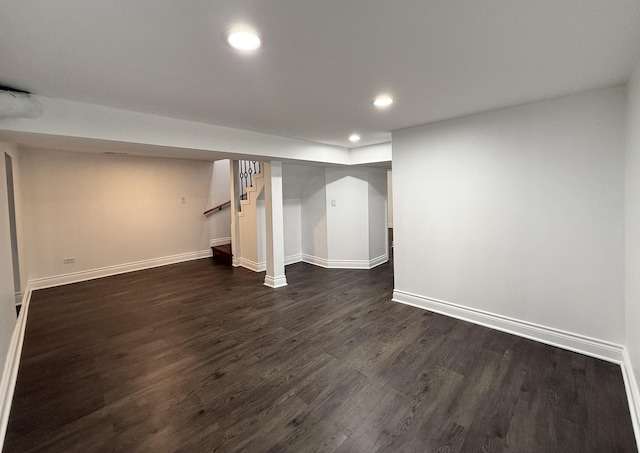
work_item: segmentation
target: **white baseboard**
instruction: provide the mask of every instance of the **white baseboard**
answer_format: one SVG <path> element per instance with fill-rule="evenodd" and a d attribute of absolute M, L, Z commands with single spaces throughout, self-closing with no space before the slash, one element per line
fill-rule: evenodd
<path fill-rule="evenodd" d="M 239 266 L 246 268 L 255 272 L 262 272 L 266 270 L 266 262 L 262 262 L 258 263 L 248 259 L 240 257 L 237 261 Z M 235 265 L 235 258 L 234 260 L 234 267 Z"/>
<path fill-rule="evenodd" d="M 370 269 L 369 260 L 327 260 L 329 268 L 344 269 Z"/>
<path fill-rule="evenodd" d="M 257 263 L 251 260 L 244 258 L 233 258 L 233 266 L 238 267 L 244 267 L 255 272 L 261 272 L 266 271 L 266 261 L 261 262 Z M 284 262 L 285 266 L 296 263 L 302 261 L 301 253 L 296 255 L 291 255 L 284 258 Z"/>
<path fill-rule="evenodd" d="M 287 286 L 287 281 L 285 276 L 272 277 L 267 275 L 265 278 L 264 285 L 273 288 L 278 288 L 282 287 Z"/>
<path fill-rule="evenodd" d="M 303 261 L 302 260 L 302 255 L 303 254 L 299 253 L 298 254 L 287 256 L 284 258 L 284 262 L 285 266 L 288 265 Z"/>
<path fill-rule="evenodd" d="M 211 249 L 191 252 L 170 256 L 139 261 L 89 270 L 55 276 L 33 279 L 29 280 L 29 284 L 32 290 L 52 287 L 120 274 L 140 270 L 168 265 L 186 261 L 204 258 L 211 256 Z"/>
<path fill-rule="evenodd" d="M 210 239 L 210 246 L 212 247 L 222 245 L 231 244 L 231 237 L 225 237 L 221 238 L 218 238 Z"/>
<path fill-rule="evenodd" d="M 380 265 L 385 263 L 389 260 L 388 255 L 388 253 L 386 253 L 382 255 L 369 261 L 369 268 L 372 268 Z"/>
<path fill-rule="evenodd" d="M 26 323 L 32 291 L 32 289 L 28 283 L 25 289 L 20 311 L 13 332 L 5 361 L 0 384 L 0 452 L 2 450 L 9 419 L 11 406 L 15 388 L 26 327 Z"/>
<path fill-rule="evenodd" d="M 640 451 L 640 390 L 639 383 L 636 378 L 628 352 L 625 347 L 623 354 L 623 361 L 621 366 L 629 407 L 630 413 L 633 425 L 638 451 Z"/>
<path fill-rule="evenodd" d="M 325 258 L 317 257 L 315 256 L 302 253 L 301 256 L 301 261 L 318 266 L 326 268 L 329 268 L 329 262 Z"/>
<path fill-rule="evenodd" d="M 622 364 L 623 358 L 623 346 L 577 334 L 524 321 L 488 312 L 459 305 L 453 303 L 418 295 L 396 289 L 393 293 L 393 301 L 435 312 L 533 340 L 618 364 Z"/>
<path fill-rule="evenodd" d="M 388 255 L 385 254 L 370 260 L 331 260 L 306 254 L 302 254 L 301 261 L 311 264 L 326 268 L 343 269 L 370 269 L 388 261 Z"/>

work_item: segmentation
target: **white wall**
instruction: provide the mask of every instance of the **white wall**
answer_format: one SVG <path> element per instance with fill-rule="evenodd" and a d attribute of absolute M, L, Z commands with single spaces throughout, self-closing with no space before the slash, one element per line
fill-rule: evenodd
<path fill-rule="evenodd" d="M 629 82 L 628 89 L 628 110 L 626 168 L 626 293 L 626 346 L 633 368 L 636 377 L 640 376 L 640 64 Z"/>
<path fill-rule="evenodd" d="M 353 148 L 350 149 L 350 163 L 353 165 L 369 164 L 374 163 L 391 162 L 392 158 L 392 143 L 390 142 Z"/>
<path fill-rule="evenodd" d="M 35 95 L 33 96 L 43 108 L 43 115 L 37 118 L 0 118 L 0 135 L 29 141 L 31 146 L 41 146 L 44 137 L 49 148 L 84 151 L 89 143 L 94 149 L 101 150 L 106 146 L 137 154 L 161 157 L 183 157 L 187 154 L 193 158 L 211 160 L 227 158 L 237 159 L 252 158 L 267 158 L 271 160 L 283 159 L 343 165 L 356 165 L 387 162 L 391 161 L 391 143 L 383 143 L 350 149 L 291 138 L 178 119 Z"/>
<path fill-rule="evenodd" d="M 301 165 L 283 164 L 283 201 L 284 253 L 286 265 L 301 261 L 302 245 L 302 200 L 303 194 L 309 182 L 309 176 L 318 172 L 323 167 L 318 167 Z M 263 270 L 266 265 L 266 228 L 264 190 L 262 191 L 256 201 L 255 209 L 249 207 L 244 215 L 249 217 L 241 219 L 241 239 L 240 244 L 241 254 L 246 266 L 254 270 Z M 246 263 L 246 259 L 251 261 L 254 263 Z"/>
<path fill-rule="evenodd" d="M 369 260 L 369 226 L 368 203 L 368 177 L 367 170 L 363 168 L 326 168 L 326 194 L 328 241 L 328 259 L 332 261 L 344 261 L 353 262 Z"/>
<path fill-rule="evenodd" d="M 19 169 L 20 167 L 20 153 L 17 145 L 2 143 L 3 150 L 0 150 L 0 156 L 4 159 L 3 155 L 5 152 L 12 157 L 13 170 L 14 192 L 14 198 L 16 214 L 16 222 L 18 241 L 19 262 L 20 274 L 20 290 L 23 294 L 29 279 L 29 270 L 27 252 L 27 246 L 24 230 L 24 220 L 22 202 L 22 183 Z M 0 180 L 0 184 L 4 184 L 6 190 L 6 178 Z"/>
<path fill-rule="evenodd" d="M 207 209 L 211 176 L 211 163 L 198 161 L 68 152 L 48 150 L 21 150 L 20 175 L 24 184 L 23 201 L 31 279 L 42 278 L 206 250 L 209 246 L 208 224 L 202 212 Z M 65 257 L 75 257 L 75 264 L 62 264 Z"/>
<path fill-rule="evenodd" d="M 44 114 L 36 119 L 13 118 L 0 119 L 0 131 L 11 131 L 19 134 L 22 140 L 27 139 L 42 143 L 41 138 L 46 136 L 48 141 L 56 144 L 57 149 L 75 149 L 90 144 L 98 149 L 103 149 L 105 141 L 126 151 L 163 156 L 179 157 L 185 153 L 202 159 L 243 158 L 260 156 L 275 159 L 298 159 L 302 161 L 323 162 L 350 165 L 351 153 L 345 148 L 256 132 L 231 128 L 76 102 L 35 95 L 34 97 L 43 107 Z M 377 159 L 385 152 L 379 151 L 373 155 Z"/>
<path fill-rule="evenodd" d="M 387 240 L 386 225 L 386 170 L 382 168 L 358 167 L 326 167 L 289 164 L 283 164 L 283 207 L 285 263 L 289 264 L 302 260 L 329 267 L 370 267 L 374 258 L 376 264 L 386 261 Z M 257 201 L 255 215 L 247 209 L 240 222 L 240 249 L 245 266 L 258 271 L 264 268 L 264 246 L 259 242 L 266 229 L 262 220 L 263 202 Z M 336 206 L 331 206 L 331 200 L 336 200 Z"/>
<path fill-rule="evenodd" d="M 392 170 L 388 170 L 387 173 L 387 224 L 388 228 L 393 228 L 393 188 L 392 190 L 393 185 L 392 180 L 393 182 Z"/>
<path fill-rule="evenodd" d="M 316 264 L 331 267 L 352 267 L 361 268 L 379 264 L 386 261 L 387 248 L 386 217 L 386 172 L 385 168 L 365 167 L 319 167 L 288 165 L 286 169 L 284 182 L 285 192 L 295 195 L 303 186 L 301 204 L 301 234 L 303 259 Z M 378 258 L 373 265 L 373 258 Z"/>
<path fill-rule="evenodd" d="M 301 210 L 301 231 L 302 253 L 305 255 L 312 256 L 324 259 L 328 259 L 327 250 L 327 220 L 326 193 L 325 172 L 323 167 L 310 167 L 314 173 L 308 173 L 308 184 L 303 192 Z M 285 178 L 283 187 L 287 187 L 287 181 Z"/>
<path fill-rule="evenodd" d="M 285 264 L 296 262 L 301 260 L 302 246 L 302 211 L 300 199 L 283 199 L 284 243 L 284 248 Z M 286 184 L 283 177 L 283 186 Z"/>
<path fill-rule="evenodd" d="M 612 88 L 480 114 L 458 119 L 399 131 L 393 134 L 395 277 L 396 290 L 445 301 L 463 306 L 620 344 L 624 343 L 624 136 L 625 92 L 623 88 Z"/>
<path fill-rule="evenodd" d="M 285 264 L 291 264 L 301 260 L 302 246 L 302 198 L 304 190 L 309 182 L 307 177 L 320 167 L 315 167 L 300 165 L 283 164 L 283 216 Z M 255 208 L 248 207 L 245 213 L 246 218 L 241 218 L 241 253 L 246 266 L 254 270 L 263 270 L 266 266 L 266 224 L 264 190 L 257 198 Z M 246 259 L 256 263 L 246 263 Z"/>
<path fill-rule="evenodd" d="M 302 199 L 308 187 L 311 180 L 316 177 L 322 175 L 324 178 L 324 167 L 322 166 L 302 165 L 300 164 L 282 163 L 283 181 L 283 199 Z"/>
<path fill-rule="evenodd" d="M 388 223 L 387 216 L 387 172 L 384 170 L 370 169 L 368 173 L 368 215 L 369 237 L 369 259 L 374 259 L 388 254 L 388 234 L 387 227 Z"/>
<path fill-rule="evenodd" d="M 230 201 L 230 160 L 225 159 L 213 162 L 208 207 L 209 208 L 221 205 L 223 203 Z M 229 206 L 220 211 L 216 211 L 209 215 L 207 222 L 209 227 L 209 237 L 213 244 L 217 245 L 231 242 L 231 210 Z"/>
<path fill-rule="evenodd" d="M 247 192 L 247 199 L 240 202 L 242 207 L 237 219 L 238 227 L 237 250 L 234 250 L 234 261 L 246 268 L 256 271 L 262 271 L 266 269 L 266 228 L 264 192 L 264 179 L 262 175 L 253 178 L 253 186 Z"/>
<path fill-rule="evenodd" d="M 302 239 L 303 197 L 311 179 L 321 174 L 323 170 L 323 167 L 284 163 L 282 164 L 283 183 L 283 206 L 284 228 L 285 258 L 285 264 L 290 264 L 301 260 L 302 248 Z M 311 232 L 308 232 L 307 239 L 311 236 Z M 307 208 L 311 207 L 307 204 Z"/>
<path fill-rule="evenodd" d="M 255 230 L 257 245 L 257 262 L 262 270 L 266 269 L 266 228 L 266 217 L 265 194 L 265 190 L 262 190 L 258 196 L 255 210 L 256 222 L 256 232 Z"/>
<path fill-rule="evenodd" d="M 0 364 L 4 364 L 16 321 L 15 298 L 10 230 L 9 223 L 8 204 L 5 161 L 4 154 L 8 153 L 12 158 L 14 175 L 18 172 L 19 166 L 17 149 L 11 145 L 0 142 Z"/>

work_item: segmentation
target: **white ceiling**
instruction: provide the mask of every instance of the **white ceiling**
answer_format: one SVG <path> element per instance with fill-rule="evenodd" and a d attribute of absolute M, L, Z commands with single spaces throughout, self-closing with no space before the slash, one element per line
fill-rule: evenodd
<path fill-rule="evenodd" d="M 388 141 L 393 130 L 588 89 L 623 84 L 640 58 L 640 0 L 193 0 L 138 0 L 134 1 L 68 0 L 64 1 L 2 0 L 0 7 L 0 82 L 47 96 L 345 146 L 349 133 L 360 132 L 362 145 Z M 238 21 L 254 25 L 262 34 L 263 48 L 253 55 L 239 55 L 222 42 L 223 32 Z M 380 92 L 391 93 L 397 102 L 382 112 L 369 103 Z"/>

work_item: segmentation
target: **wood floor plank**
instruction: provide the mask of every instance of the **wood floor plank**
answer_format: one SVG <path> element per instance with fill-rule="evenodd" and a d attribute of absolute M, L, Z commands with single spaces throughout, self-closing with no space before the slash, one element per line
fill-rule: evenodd
<path fill-rule="evenodd" d="M 616 365 L 390 301 L 394 275 L 390 262 L 368 271 L 324 269 L 301 263 L 286 267 L 289 286 L 275 290 L 263 286 L 263 275 L 199 260 L 33 292 L 24 345 L 4 452 L 239 452 L 637 452 L 620 368 Z"/>

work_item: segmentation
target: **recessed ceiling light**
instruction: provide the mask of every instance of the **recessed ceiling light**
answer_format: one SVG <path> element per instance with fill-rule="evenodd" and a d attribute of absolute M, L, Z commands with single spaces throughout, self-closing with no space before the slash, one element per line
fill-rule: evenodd
<path fill-rule="evenodd" d="M 361 139 L 360 135 L 356 134 L 351 134 L 348 139 L 349 141 L 354 143 L 359 141 Z"/>
<path fill-rule="evenodd" d="M 376 97 L 373 102 L 373 104 L 377 107 L 386 107 L 392 104 L 393 100 L 390 96 L 386 95 L 383 95 Z"/>
<path fill-rule="evenodd" d="M 226 41 L 233 49 L 244 51 L 252 51 L 258 49 L 261 45 L 261 40 L 256 32 L 246 27 L 234 27 L 226 32 L 224 35 Z"/>

